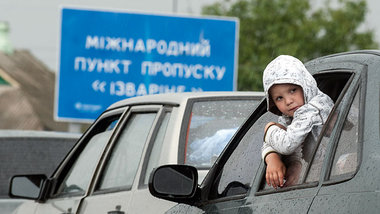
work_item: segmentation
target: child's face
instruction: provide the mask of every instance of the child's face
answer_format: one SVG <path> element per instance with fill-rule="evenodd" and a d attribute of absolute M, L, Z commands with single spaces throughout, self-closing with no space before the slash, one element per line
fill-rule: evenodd
<path fill-rule="evenodd" d="M 295 111 L 300 107 L 304 105 L 304 101 L 303 90 L 300 86 L 292 84 L 275 84 L 270 88 L 269 92 L 271 96 L 273 101 L 278 109 L 285 115 L 293 117 Z"/>

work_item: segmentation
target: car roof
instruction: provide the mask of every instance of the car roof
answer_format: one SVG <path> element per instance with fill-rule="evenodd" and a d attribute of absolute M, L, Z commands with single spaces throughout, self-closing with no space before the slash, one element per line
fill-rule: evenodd
<path fill-rule="evenodd" d="M 352 51 L 342 52 L 338 53 L 324 56 L 313 59 L 305 63 L 305 65 L 313 64 L 317 64 L 320 63 L 321 60 L 332 58 L 335 60 L 339 59 L 336 57 L 348 57 L 348 60 L 349 58 L 354 56 L 355 57 L 355 61 L 368 61 L 368 57 L 371 55 L 380 56 L 380 51 L 378 50 L 354 50 L 356 51 Z M 340 58 L 338 61 L 342 61 Z"/>
<path fill-rule="evenodd" d="M 62 132 L 54 131 L 49 131 L 29 130 L 0 130 L 0 138 L 60 138 L 73 139 L 77 139 L 82 135 L 79 133 Z"/>
<path fill-rule="evenodd" d="M 174 93 L 170 93 L 150 95 L 141 96 L 130 98 L 125 99 L 117 102 L 109 106 L 108 109 L 111 109 L 126 105 L 149 104 L 163 104 L 178 105 L 188 100 L 188 99 L 199 98 L 215 97 L 234 96 L 247 97 L 251 96 L 252 97 L 256 97 L 260 99 L 264 97 L 264 92 L 246 91 L 227 91 L 225 92 L 190 92 Z"/>

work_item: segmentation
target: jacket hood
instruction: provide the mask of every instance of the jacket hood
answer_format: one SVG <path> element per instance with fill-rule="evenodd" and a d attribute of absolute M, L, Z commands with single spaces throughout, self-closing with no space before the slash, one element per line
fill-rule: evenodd
<path fill-rule="evenodd" d="M 286 83 L 298 85 L 303 89 L 304 96 L 304 100 L 305 104 L 309 102 L 313 97 L 317 95 L 319 90 L 316 82 L 312 75 L 309 72 L 301 61 L 294 57 L 287 55 L 280 55 L 268 64 L 264 71 L 263 76 L 263 84 L 266 98 L 267 102 L 267 110 L 277 115 L 281 116 L 282 114 L 275 105 L 272 100 L 269 94 L 269 89 L 275 84 L 282 84 Z"/>

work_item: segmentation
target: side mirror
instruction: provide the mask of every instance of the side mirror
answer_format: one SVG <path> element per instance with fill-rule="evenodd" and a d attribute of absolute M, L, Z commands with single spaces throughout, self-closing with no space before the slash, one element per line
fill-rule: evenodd
<path fill-rule="evenodd" d="M 156 197 L 180 203 L 192 204 L 196 200 L 198 185 L 198 175 L 196 167 L 185 165 L 165 165 L 157 168 L 151 173 L 149 180 L 149 189 L 151 194 Z"/>
<path fill-rule="evenodd" d="M 19 175 L 13 176 L 10 183 L 9 196 L 12 198 L 16 198 L 33 199 L 37 200 L 39 198 L 41 190 L 43 185 L 47 179 L 47 175 L 38 174 L 36 175 Z"/>

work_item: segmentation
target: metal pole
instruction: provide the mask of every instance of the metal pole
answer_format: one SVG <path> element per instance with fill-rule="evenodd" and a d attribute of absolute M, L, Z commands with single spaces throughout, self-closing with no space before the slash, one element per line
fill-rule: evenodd
<path fill-rule="evenodd" d="M 178 11 L 178 1 L 177 0 L 173 0 L 172 3 L 172 7 L 173 13 L 177 13 Z"/>

